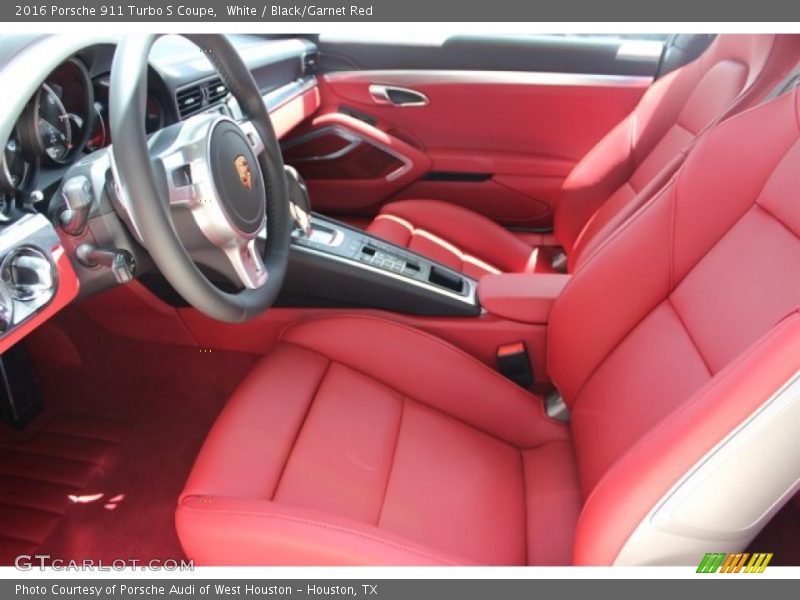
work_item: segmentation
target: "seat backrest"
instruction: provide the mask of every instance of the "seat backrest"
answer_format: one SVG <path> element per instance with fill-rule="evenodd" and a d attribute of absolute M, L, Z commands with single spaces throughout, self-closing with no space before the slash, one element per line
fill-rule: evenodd
<path fill-rule="evenodd" d="M 563 185 L 555 217 L 555 236 L 568 255 L 570 270 L 574 270 L 588 248 L 609 234 L 640 205 L 652 197 L 652 181 L 660 179 L 662 185 L 673 172 L 682 154 L 702 132 L 715 122 L 752 106 L 763 99 L 800 58 L 800 35 L 719 35 L 699 58 L 657 80 L 645 94 L 633 112 L 602 139 L 574 168 Z"/>
<path fill-rule="evenodd" d="M 698 562 L 705 552 L 742 550 L 800 484 L 800 383 L 791 383 L 800 371 L 800 101 L 797 90 L 721 123 L 701 138 L 671 182 L 604 242 L 601 248 L 576 271 L 553 307 L 548 335 L 549 373 L 571 410 L 576 457 L 585 503 L 576 535 L 575 560 L 582 565 L 618 562 Z"/>

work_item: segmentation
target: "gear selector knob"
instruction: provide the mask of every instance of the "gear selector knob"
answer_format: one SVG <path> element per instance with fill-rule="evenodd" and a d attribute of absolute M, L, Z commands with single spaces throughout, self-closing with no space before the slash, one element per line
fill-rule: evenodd
<path fill-rule="evenodd" d="M 312 232 L 311 221 L 311 208 L 310 199 L 307 187 L 302 177 L 294 167 L 287 165 L 285 167 L 287 184 L 289 193 L 290 211 L 293 220 L 297 229 L 301 231 L 306 237 L 310 237 Z"/>

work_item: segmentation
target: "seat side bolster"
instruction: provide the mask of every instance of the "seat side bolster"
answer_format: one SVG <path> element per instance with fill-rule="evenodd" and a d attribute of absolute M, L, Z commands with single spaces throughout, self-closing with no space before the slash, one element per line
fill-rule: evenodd
<path fill-rule="evenodd" d="M 757 411 L 800 371 L 800 313 L 794 312 L 783 320 L 664 420 L 649 432 L 611 467 L 589 495 L 579 520 L 575 546 L 574 563 L 578 565 L 613 565 L 631 535 L 678 482 L 704 458 L 711 450 Z M 750 479 L 740 479 L 742 495 L 746 495 Z"/>

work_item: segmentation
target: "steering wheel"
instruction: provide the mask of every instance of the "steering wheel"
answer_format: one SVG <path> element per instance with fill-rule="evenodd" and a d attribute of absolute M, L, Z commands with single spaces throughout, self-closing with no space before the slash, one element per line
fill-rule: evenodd
<path fill-rule="evenodd" d="M 113 167 L 119 195 L 124 197 L 134 229 L 165 278 L 194 307 L 215 319 L 239 323 L 260 314 L 273 304 L 282 285 L 287 267 L 292 228 L 286 179 L 279 144 L 262 97 L 253 78 L 232 44 L 222 35 L 186 35 L 210 61 L 240 106 L 244 119 L 236 121 L 219 113 L 197 115 L 146 137 L 145 126 L 149 52 L 157 36 L 125 36 L 117 48 L 112 65 L 109 104 Z M 195 260 L 229 276 L 238 290 L 221 290 L 198 267 Z M 263 254 L 258 249 L 267 230 Z"/>

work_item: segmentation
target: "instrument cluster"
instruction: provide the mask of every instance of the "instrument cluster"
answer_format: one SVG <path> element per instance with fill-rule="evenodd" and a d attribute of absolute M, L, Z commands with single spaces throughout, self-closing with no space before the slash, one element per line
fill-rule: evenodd
<path fill-rule="evenodd" d="M 111 144 L 108 103 L 109 93 L 109 74 L 105 73 L 92 78 L 85 64 L 76 56 L 64 62 L 49 75 L 26 105 L 0 155 L 0 224 L 11 219 L 15 198 L 28 195 L 36 189 L 37 175 L 44 169 L 62 169 L 82 156 Z M 147 99 L 146 132 L 151 133 L 165 126 L 167 111 L 161 98 L 150 91 Z"/>

